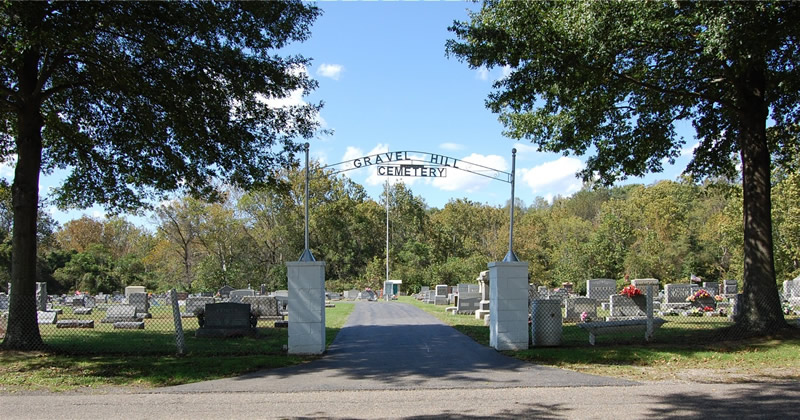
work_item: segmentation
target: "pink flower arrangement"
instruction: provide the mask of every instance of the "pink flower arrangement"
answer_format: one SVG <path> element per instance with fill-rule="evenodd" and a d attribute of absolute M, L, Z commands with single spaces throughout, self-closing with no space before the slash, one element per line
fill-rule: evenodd
<path fill-rule="evenodd" d="M 633 285 L 629 285 L 624 287 L 620 293 L 622 295 L 624 295 L 630 297 L 639 296 L 643 295 L 642 291 L 634 286 Z"/>
<path fill-rule="evenodd" d="M 694 302 L 698 299 L 709 298 L 713 297 L 707 291 L 703 289 L 699 289 L 698 291 L 688 297 L 687 297 L 686 301 L 693 302 Z"/>
<path fill-rule="evenodd" d="M 714 297 L 715 301 L 720 302 L 724 300 L 724 297 L 720 295 L 715 295 Z"/>
<path fill-rule="evenodd" d="M 586 311 L 582 312 L 580 316 L 580 320 L 583 322 L 589 322 L 591 319 Z"/>

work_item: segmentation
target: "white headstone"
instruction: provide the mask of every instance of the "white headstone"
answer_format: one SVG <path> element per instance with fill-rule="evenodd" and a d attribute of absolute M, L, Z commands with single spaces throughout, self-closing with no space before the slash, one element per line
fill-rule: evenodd
<path fill-rule="evenodd" d="M 588 298 L 596 299 L 599 302 L 608 302 L 611 295 L 615 295 L 617 292 L 616 280 L 610 279 L 588 279 L 586 285 Z"/>

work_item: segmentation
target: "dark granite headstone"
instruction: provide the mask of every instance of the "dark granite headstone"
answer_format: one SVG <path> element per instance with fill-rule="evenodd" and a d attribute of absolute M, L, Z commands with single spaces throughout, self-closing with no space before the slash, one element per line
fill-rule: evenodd
<path fill-rule="evenodd" d="M 256 330 L 251 323 L 251 308 L 250 304 L 226 302 L 222 303 L 207 304 L 203 316 L 203 326 L 196 331 L 196 337 L 226 337 L 247 336 L 256 334 Z"/>
<path fill-rule="evenodd" d="M 230 294 L 231 291 L 236 290 L 232 287 L 227 285 L 225 285 L 218 290 L 218 294 L 219 294 L 221 298 L 228 298 Z"/>

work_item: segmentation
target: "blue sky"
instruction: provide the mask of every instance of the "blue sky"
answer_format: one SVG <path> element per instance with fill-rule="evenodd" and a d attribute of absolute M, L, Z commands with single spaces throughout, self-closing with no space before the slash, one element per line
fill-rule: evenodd
<path fill-rule="evenodd" d="M 289 46 L 286 51 L 301 54 L 312 59 L 312 64 L 304 70 L 319 82 L 319 88 L 305 97 L 299 91 L 283 103 L 324 101 L 325 106 L 320 115 L 322 127 L 333 130 L 333 134 L 311 140 L 311 157 L 325 164 L 331 164 L 381 152 L 413 150 L 448 156 L 506 171 L 511 170 L 511 148 L 518 149 L 516 196 L 529 205 L 538 197 L 569 196 L 582 186 L 573 175 L 583 167 L 582 158 L 539 152 L 529 144 L 516 142 L 502 136 L 503 127 L 484 104 L 493 82 L 504 75 L 504 69 L 473 70 L 456 59 L 445 57 L 445 42 L 454 36 L 447 30 L 454 20 L 467 20 L 467 9 L 477 10 L 481 5 L 456 1 L 423 1 L 417 2 L 319 2 L 323 13 L 314 24 L 309 41 Z M 463 198 L 492 205 L 503 205 L 510 197 L 510 185 L 458 171 L 447 171 L 447 179 L 407 178 L 403 181 L 431 207 L 442 208 L 450 199 Z M 375 166 L 346 173 L 355 181 L 363 185 L 374 199 L 378 199 L 387 178 L 376 175 Z M 676 179 L 689 160 L 688 152 L 663 173 L 628 181 L 648 184 L 660 179 Z M 56 220 L 62 223 L 86 214 L 100 218 L 103 213 L 101 208 L 63 212 L 51 209 Z M 49 188 L 59 182 L 59 173 L 42 179 L 40 189 L 44 196 Z M 0 174 L 10 180 L 14 175 L 11 167 L 0 168 Z M 687 148 L 696 143 L 691 132 L 685 131 Z M 140 225 L 148 223 L 146 218 L 130 219 Z"/>

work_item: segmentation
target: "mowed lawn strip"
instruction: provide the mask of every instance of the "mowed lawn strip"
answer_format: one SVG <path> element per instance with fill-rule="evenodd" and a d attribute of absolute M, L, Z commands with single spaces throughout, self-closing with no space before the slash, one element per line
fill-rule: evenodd
<path fill-rule="evenodd" d="M 290 366 L 314 360 L 316 357 L 287 355 L 282 346 L 288 343 L 288 329 L 263 328 L 257 338 L 209 339 L 207 350 L 191 353 L 184 357 L 169 355 L 134 355 L 117 353 L 120 343 L 117 335 L 105 340 L 98 338 L 93 340 L 92 345 L 101 347 L 94 349 L 95 355 L 69 354 L 40 352 L 20 352 L 0 351 L 0 392 L 35 391 L 72 391 L 84 388 L 95 388 L 112 386 L 127 387 L 161 387 L 236 376 L 257 370 Z M 354 303 L 336 302 L 336 308 L 326 308 L 326 342 L 330 345 L 354 308 Z M 187 340 L 201 340 L 187 336 Z"/>
<path fill-rule="evenodd" d="M 584 344 L 555 347 L 532 348 L 527 350 L 503 352 L 510 356 L 537 364 L 553 366 L 592 374 L 644 381 L 670 380 L 715 383 L 762 381 L 792 381 L 800 379 L 800 329 L 792 328 L 774 336 L 731 341 L 715 341 L 687 344 L 683 339 L 676 343 L 644 343 L 619 346 L 607 345 L 591 347 Z M 483 345 L 489 346 L 489 329 L 482 320 L 476 320 L 473 315 L 454 315 L 445 313 L 444 306 L 425 304 L 410 297 L 401 297 L 400 301 L 417 306 Z M 587 334 L 574 326 L 564 325 L 564 337 L 573 343 L 576 338 L 587 342 Z M 674 322 L 672 328 L 692 328 L 692 323 L 680 324 Z"/>

